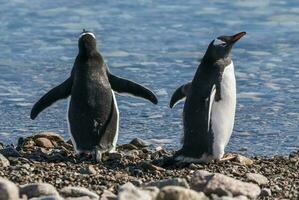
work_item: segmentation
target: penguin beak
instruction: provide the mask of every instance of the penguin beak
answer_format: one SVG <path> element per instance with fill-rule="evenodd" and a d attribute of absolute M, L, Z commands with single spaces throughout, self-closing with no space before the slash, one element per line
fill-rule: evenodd
<path fill-rule="evenodd" d="M 245 35 L 246 35 L 246 32 L 241 32 L 239 33 L 238 33 L 232 36 L 221 36 L 217 38 L 217 39 L 222 41 L 228 45 L 229 46 L 231 46 Z"/>
<path fill-rule="evenodd" d="M 236 34 L 232 36 L 231 37 L 231 41 L 229 42 L 234 43 L 236 42 L 240 39 L 245 35 L 246 35 L 246 32 L 241 32 Z"/>

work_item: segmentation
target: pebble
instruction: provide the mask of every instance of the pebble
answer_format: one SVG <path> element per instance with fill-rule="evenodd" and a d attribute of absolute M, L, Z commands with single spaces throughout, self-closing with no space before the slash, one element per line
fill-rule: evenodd
<path fill-rule="evenodd" d="M 15 200 L 19 199 L 19 190 L 17 186 L 12 182 L 6 179 L 0 177 L 0 200 Z"/>
<path fill-rule="evenodd" d="M 264 188 L 261 190 L 260 197 L 270 197 L 272 194 L 270 189 L 268 188 Z"/>
<path fill-rule="evenodd" d="M 192 190 L 177 186 L 166 186 L 160 191 L 156 199 L 157 200 L 209 200 L 209 199 L 205 194 L 201 192 L 199 193 L 193 190 Z"/>
<path fill-rule="evenodd" d="M 28 184 L 20 186 L 20 196 L 26 195 L 29 198 L 45 196 L 60 196 L 55 188 L 55 187 L 50 184 L 46 183 L 30 183 L 32 184 Z"/>
<path fill-rule="evenodd" d="M 251 181 L 258 184 L 259 185 L 267 185 L 269 182 L 269 180 L 264 176 L 260 174 L 254 173 L 246 173 L 246 176 L 247 180 Z"/>

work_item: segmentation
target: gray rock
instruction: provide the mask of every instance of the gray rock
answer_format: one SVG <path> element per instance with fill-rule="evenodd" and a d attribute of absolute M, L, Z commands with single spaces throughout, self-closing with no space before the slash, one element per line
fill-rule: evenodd
<path fill-rule="evenodd" d="M 0 167 L 6 167 L 10 165 L 10 163 L 8 159 L 0 153 Z"/>
<path fill-rule="evenodd" d="M 264 176 L 260 174 L 254 173 L 247 173 L 246 176 L 248 180 L 258 184 L 259 185 L 267 185 L 269 182 L 269 180 Z"/>
<path fill-rule="evenodd" d="M 119 200 L 151 200 L 153 199 L 151 195 L 134 186 L 132 183 L 128 182 L 120 187 L 117 198 Z"/>
<path fill-rule="evenodd" d="M 63 200 L 63 198 L 57 195 L 53 195 L 49 196 L 45 196 L 39 197 L 30 198 L 29 200 Z"/>
<path fill-rule="evenodd" d="M 141 148 L 149 146 L 149 144 L 143 140 L 139 138 L 136 138 L 134 139 L 129 143 L 139 148 Z"/>
<path fill-rule="evenodd" d="M 29 198 L 37 197 L 48 196 L 59 196 L 58 192 L 56 191 L 55 187 L 47 183 L 31 183 L 33 184 L 28 184 L 20 186 L 20 196 L 26 195 Z"/>
<path fill-rule="evenodd" d="M 198 191 L 202 191 L 206 194 L 208 195 L 212 194 L 216 194 L 219 196 L 225 196 L 229 191 L 234 197 L 236 196 L 243 195 L 251 199 L 254 199 L 258 197 L 261 191 L 258 185 L 251 183 L 247 183 L 218 173 L 212 174 L 206 171 L 201 170 L 196 172 L 195 172 L 191 180 L 191 188 Z"/>
<path fill-rule="evenodd" d="M 248 200 L 248 199 L 247 197 L 242 195 L 234 197 L 229 196 L 225 196 L 219 197 L 216 195 L 210 195 L 212 196 L 212 200 Z"/>
<path fill-rule="evenodd" d="M 0 177 L 0 200 L 18 200 L 19 198 L 19 190 L 17 186 L 15 184 L 8 180 Z"/>
<path fill-rule="evenodd" d="M 180 186 L 186 188 L 190 188 L 188 183 L 187 183 L 186 179 L 182 178 L 174 178 L 170 179 L 167 179 L 155 181 L 144 184 L 144 186 L 154 186 L 160 188 L 160 189 L 166 186 Z"/>
<path fill-rule="evenodd" d="M 117 196 L 110 191 L 108 190 L 104 190 L 101 196 L 100 200 L 116 200 L 117 198 Z"/>
<path fill-rule="evenodd" d="M 6 147 L 2 149 L 0 149 L 0 153 L 6 157 L 20 157 L 21 155 L 16 149 L 11 146 L 7 146 L 9 147 Z"/>
<path fill-rule="evenodd" d="M 270 197 L 272 194 L 270 189 L 268 188 L 264 188 L 261 190 L 260 197 Z"/>
<path fill-rule="evenodd" d="M 142 192 L 148 194 L 151 198 L 152 199 L 156 199 L 157 196 L 160 190 L 159 189 L 159 188 L 153 186 L 152 188 L 151 186 L 149 187 L 142 188 Z"/>
<path fill-rule="evenodd" d="M 76 187 L 68 186 L 70 187 L 66 187 L 61 190 L 60 193 L 63 197 L 82 197 L 86 196 L 90 198 L 91 199 L 99 199 L 99 197 L 96 193 L 92 192 L 85 188 L 81 187 Z"/>
<path fill-rule="evenodd" d="M 159 193 L 156 199 L 157 200 L 209 200 L 209 199 L 205 194 L 201 192 L 199 193 L 193 190 L 188 189 L 178 186 L 166 186 L 168 187 L 164 187 Z"/>
<path fill-rule="evenodd" d="M 87 196 L 83 196 L 81 197 L 70 197 L 63 199 L 66 200 L 90 200 L 92 199 Z"/>

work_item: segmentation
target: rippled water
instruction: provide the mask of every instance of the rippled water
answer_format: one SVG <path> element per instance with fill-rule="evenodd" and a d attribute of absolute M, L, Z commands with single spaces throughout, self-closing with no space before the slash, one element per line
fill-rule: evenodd
<path fill-rule="evenodd" d="M 168 103 L 174 89 L 192 78 L 197 68 L 198 60 L 203 54 L 209 42 L 216 36 L 244 31 L 248 33 L 233 49 L 232 55 L 236 69 L 238 99 L 235 129 L 227 150 L 237 151 L 243 148 L 247 154 L 258 154 L 267 155 L 288 153 L 299 148 L 299 106 L 299 5 L 299 1 L 242 0 L 232 1 L 216 0 L 211 2 L 195 0 L 158 0 L 118 1 L 114 0 L 94 1 L 56 1 L 34 0 L 28 1 L 18 0 L 0 1 L 0 36 L 0 140 L 6 142 L 15 142 L 17 137 L 27 135 L 41 131 L 56 131 L 68 138 L 66 116 L 67 100 L 61 101 L 45 111 L 34 121 L 29 119 L 30 110 L 34 102 L 40 98 L 44 93 L 67 78 L 77 52 L 77 42 L 78 36 L 83 28 L 93 31 L 97 36 L 99 48 L 113 73 L 124 77 L 128 77 L 153 89 L 158 95 L 160 105 L 156 106 L 139 99 L 117 96 L 120 112 L 120 143 L 127 142 L 133 138 L 137 137 L 165 144 L 169 147 L 178 148 L 182 130 L 182 103 L 172 110 L 168 109 Z"/>

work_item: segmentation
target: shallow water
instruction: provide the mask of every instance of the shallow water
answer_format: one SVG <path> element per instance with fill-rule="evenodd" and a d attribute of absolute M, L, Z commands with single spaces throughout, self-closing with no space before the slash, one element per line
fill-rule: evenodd
<path fill-rule="evenodd" d="M 236 45 L 232 52 L 232 56 L 236 69 L 238 98 L 235 128 L 227 150 L 236 151 L 243 149 L 245 154 L 260 155 L 286 154 L 299 148 L 299 106 L 299 69 L 299 1 L 278 1 L 242 0 L 232 1 L 216 0 L 211 2 L 194 0 L 181 1 L 177 0 L 99 1 L 67 1 L 13 0 L 1 2 L 0 11 L 0 50 L 0 140 L 8 143 L 13 142 L 19 137 L 42 131 L 56 131 L 68 138 L 66 115 L 67 100 L 60 101 L 40 114 L 35 121 L 30 120 L 29 115 L 32 105 L 47 91 L 67 78 L 77 52 L 77 42 L 78 36 L 83 28 L 93 31 L 97 35 L 98 47 L 114 74 L 129 78 L 152 88 L 158 95 L 159 105 L 155 106 L 143 100 L 120 96 L 117 97 L 120 111 L 120 143 L 129 142 L 133 137 L 138 137 L 173 148 L 179 148 L 182 131 L 182 103 L 172 110 L 168 108 L 169 99 L 176 88 L 192 78 L 197 68 L 198 60 L 203 54 L 209 42 L 215 37 L 225 34 L 233 34 L 240 31 L 247 31 L 247 35 Z"/>

